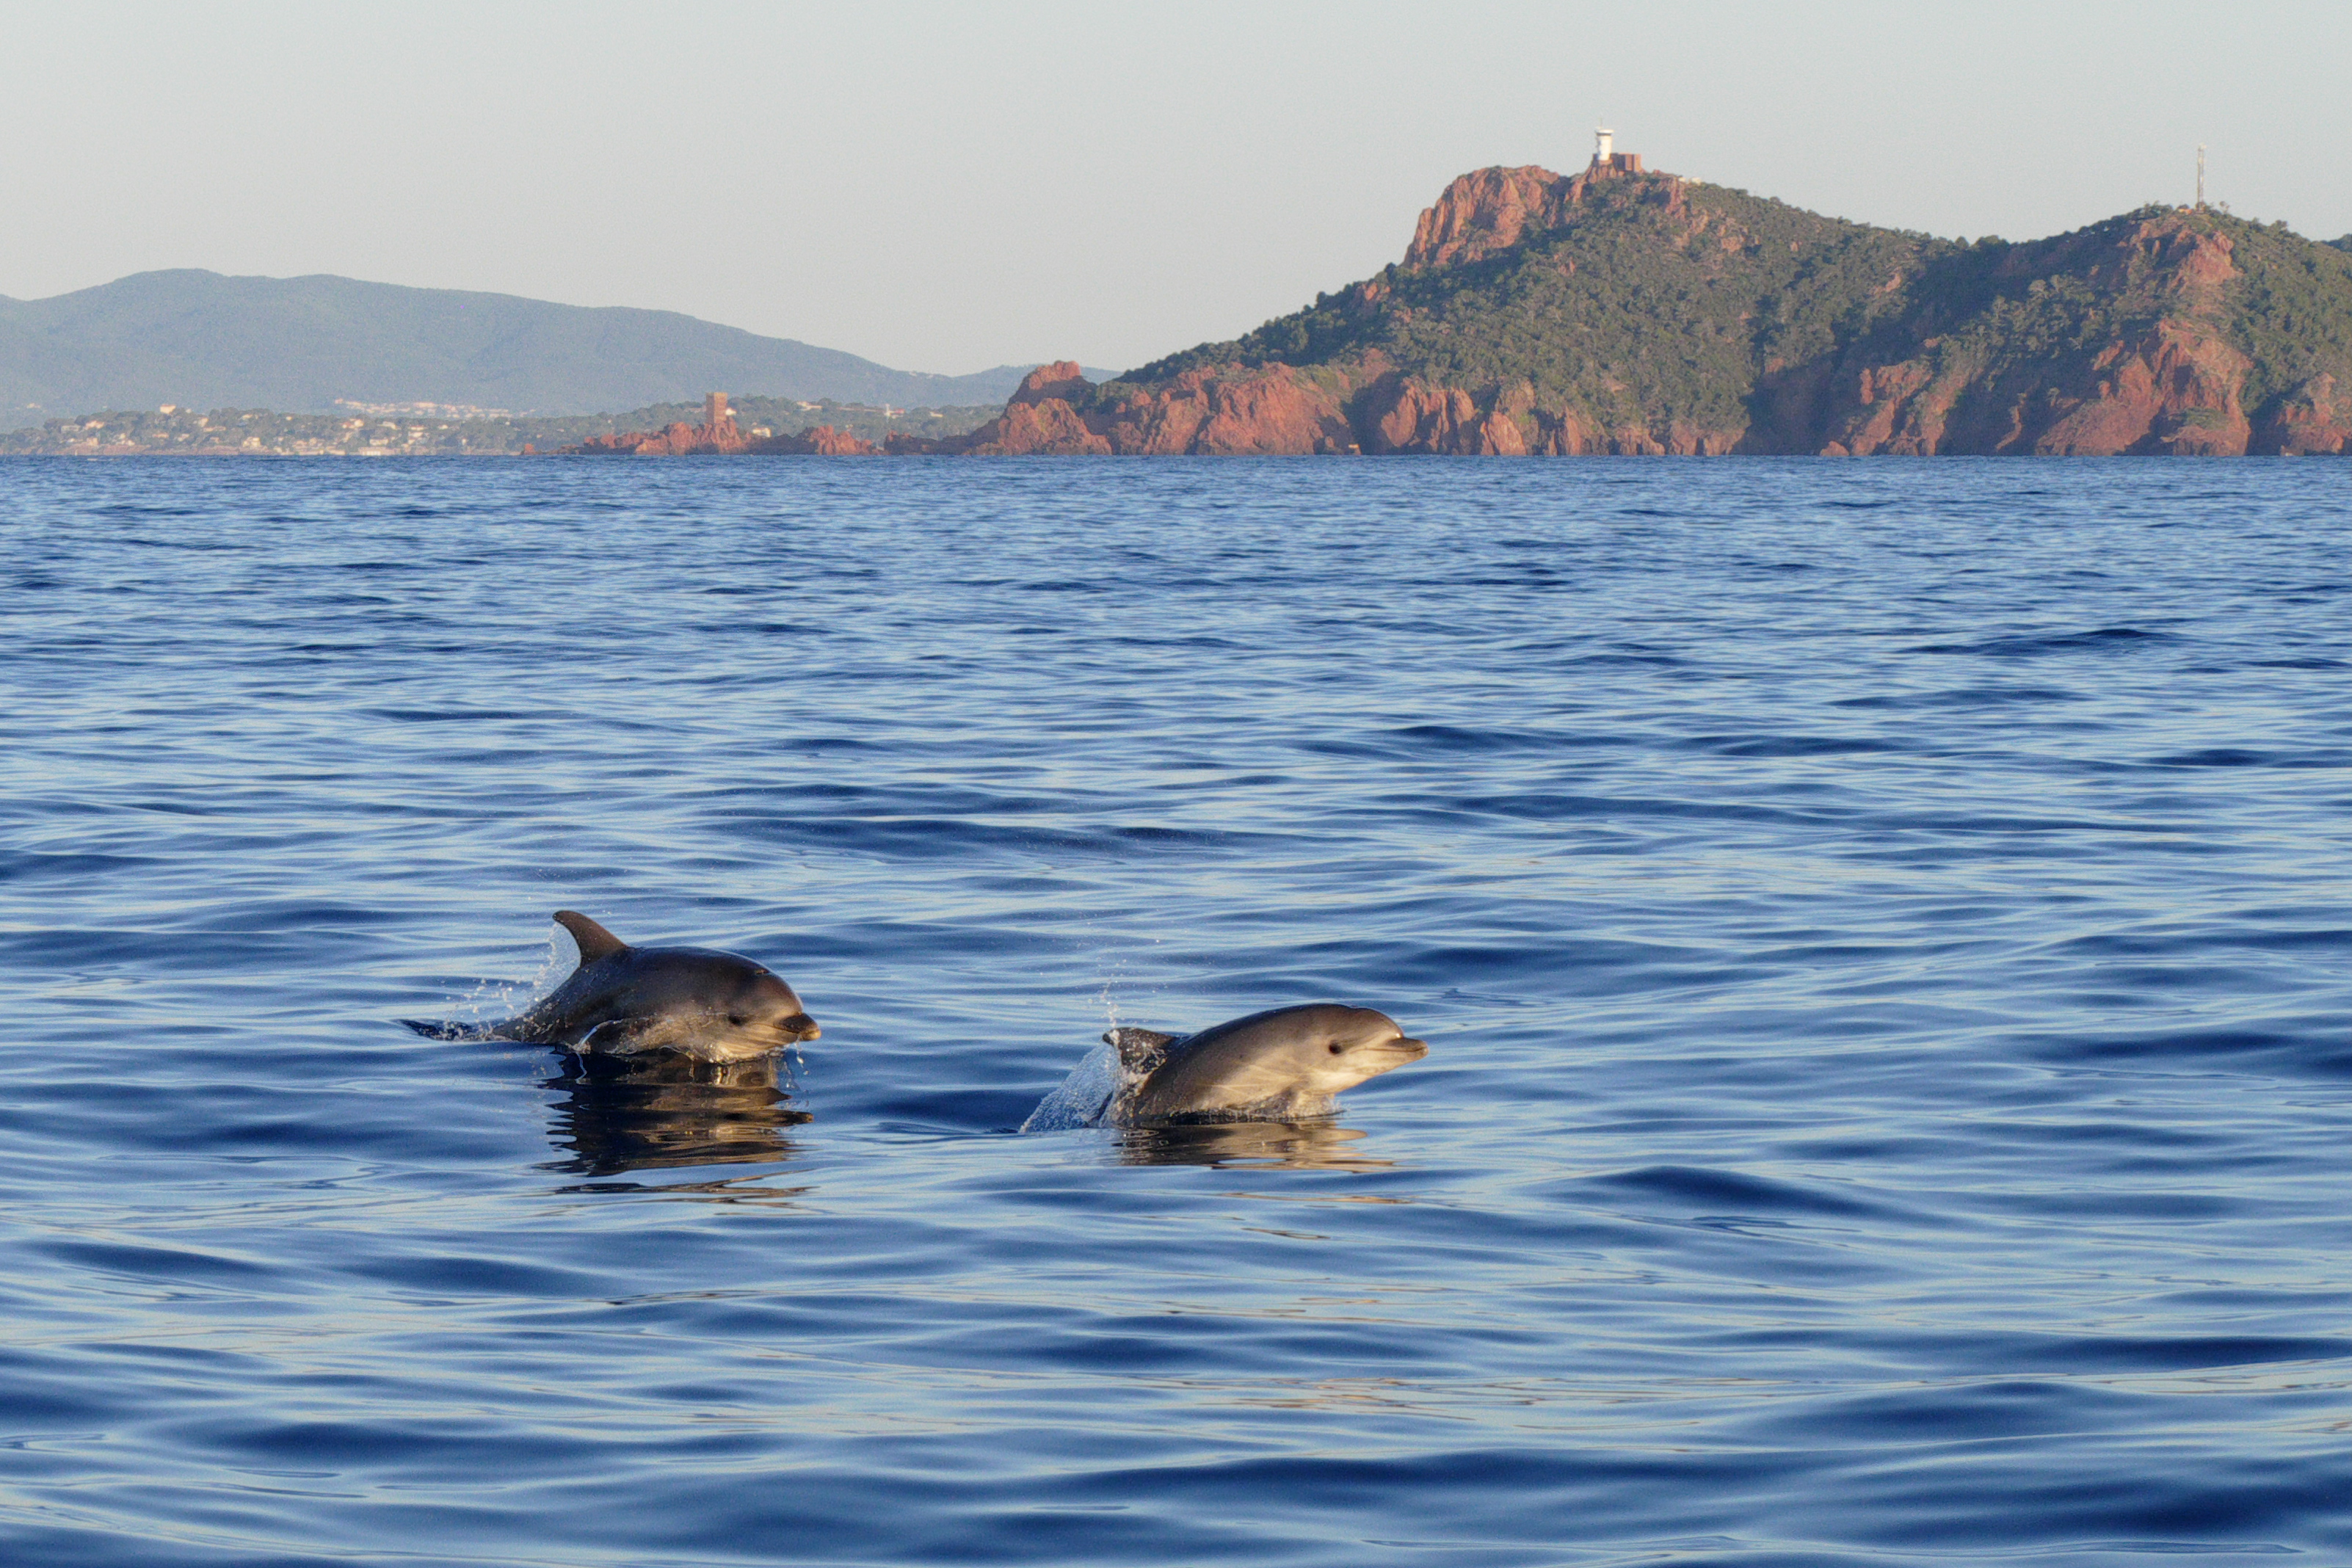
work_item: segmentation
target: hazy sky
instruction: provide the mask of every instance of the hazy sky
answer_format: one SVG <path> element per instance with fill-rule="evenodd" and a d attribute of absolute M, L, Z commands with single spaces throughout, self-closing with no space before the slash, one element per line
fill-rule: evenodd
<path fill-rule="evenodd" d="M 1599 115 L 1653 165 L 1851 218 L 1953 235 L 2037 237 L 2155 200 L 2188 200 L 2197 143 L 2208 144 L 2210 195 L 2318 238 L 2352 231 L 2352 3 L 2073 4 L 1361 4 L 949 5 L 499 4 L 0 4 L 0 294 L 35 299 L 165 266 L 285 276 L 308 272 L 665 309 L 861 353 L 899 368 L 954 372 L 1062 354 L 1119 369 L 1204 339 L 1229 337 L 1401 257 L 1417 214 L 1454 175 L 1491 163 L 1581 166 Z"/>

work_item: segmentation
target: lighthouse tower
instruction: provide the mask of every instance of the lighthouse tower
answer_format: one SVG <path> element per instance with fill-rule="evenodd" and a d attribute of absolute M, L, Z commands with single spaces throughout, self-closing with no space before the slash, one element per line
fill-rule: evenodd
<path fill-rule="evenodd" d="M 1641 155 L 1615 152 L 1613 145 L 1613 131 L 1603 122 L 1595 128 L 1595 151 L 1586 178 L 1603 179 L 1618 174 L 1637 174 L 1643 172 Z"/>

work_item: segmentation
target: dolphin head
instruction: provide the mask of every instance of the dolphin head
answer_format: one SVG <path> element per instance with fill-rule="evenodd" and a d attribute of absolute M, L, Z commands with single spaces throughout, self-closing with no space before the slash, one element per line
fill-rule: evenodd
<path fill-rule="evenodd" d="M 701 949 L 632 948 L 592 972 L 580 1018 L 586 1030 L 567 1042 L 583 1050 L 623 1056 L 663 1047 L 711 1061 L 740 1060 L 818 1037 L 820 1030 L 789 984 L 763 966 L 737 955 Z"/>
<path fill-rule="evenodd" d="M 1299 1073 L 1313 1093 L 1333 1094 L 1427 1056 L 1427 1043 L 1406 1036 L 1395 1021 L 1375 1009 L 1331 1005 L 1313 1008 L 1306 1040 L 1296 1049 L 1302 1058 Z"/>
<path fill-rule="evenodd" d="M 715 1023 L 722 1020 L 727 1031 L 737 1037 L 782 1046 L 817 1038 L 822 1032 L 789 984 L 764 967 L 744 962 L 741 973 L 731 977 L 732 984 L 716 988 L 709 999 Z"/>

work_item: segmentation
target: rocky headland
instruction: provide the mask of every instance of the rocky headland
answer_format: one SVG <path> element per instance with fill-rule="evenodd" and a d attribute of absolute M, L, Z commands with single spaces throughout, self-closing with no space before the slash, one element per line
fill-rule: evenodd
<path fill-rule="evenodd" d="M 892 441 L 889 449 L 979 455 L 1365 454 L 2343 454 L 2352 443 L 2352 253 L 2209 209 L 2147 208 L 2038 242 L 1956 241 L 1853 224 L 1660 172 L 1621 153 L 1570 177 L 1529 165 L 1464 174 L 1423 215 L 1402 262 L 1235 341 L 1201 345 L 1097 385 L 1066 361 L 1034 371 L 996 419 L 960 438 Z"/>
<path fill-rule="evenodd" d="M 761 427 L 744 430 L 725 393 L 712 393 L 707 397 L 701 422 L 673 421 L 661 428 L 623 431 L 591 437 L 575 446 L 562 448 L 562 455 L 657 457 L 699 455 L 747 455 L 879 456 L 883 447 L 830 425 L 814 426 L 796 435 L 778 435 Z"/>

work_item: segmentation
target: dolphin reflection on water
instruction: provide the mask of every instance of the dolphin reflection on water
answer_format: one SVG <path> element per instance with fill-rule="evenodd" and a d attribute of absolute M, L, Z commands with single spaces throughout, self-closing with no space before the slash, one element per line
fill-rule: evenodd
<path fill-rule="evenodd" d="M 1115 1156 L 1124 1165 L 1200 1165 L 1208 1167 L 1370 1172 L 1396 1168 L 1396 1162 L 1357 1152 L 1351 1146 L 1365 1138 L 1363 1131 L 1326 1121 L 1299 1123 L 1252 1121 L 1194 1122 L 1121 1129 Z"/>
<path fill-rule="evenodd" d="M 571 1056 L 541 1087 L 562 1092 L 550 1138 L 567 1157 L 551 1168 L 599 1177 L 642 1170 L 788 1161 L 801 1152 L 785 1131 L 811 1121 L 810 1113 L 792 1106 L 774 1057 L 729 1062 L 709 1062 L 671 1053 L 633 1058 Z"/>

